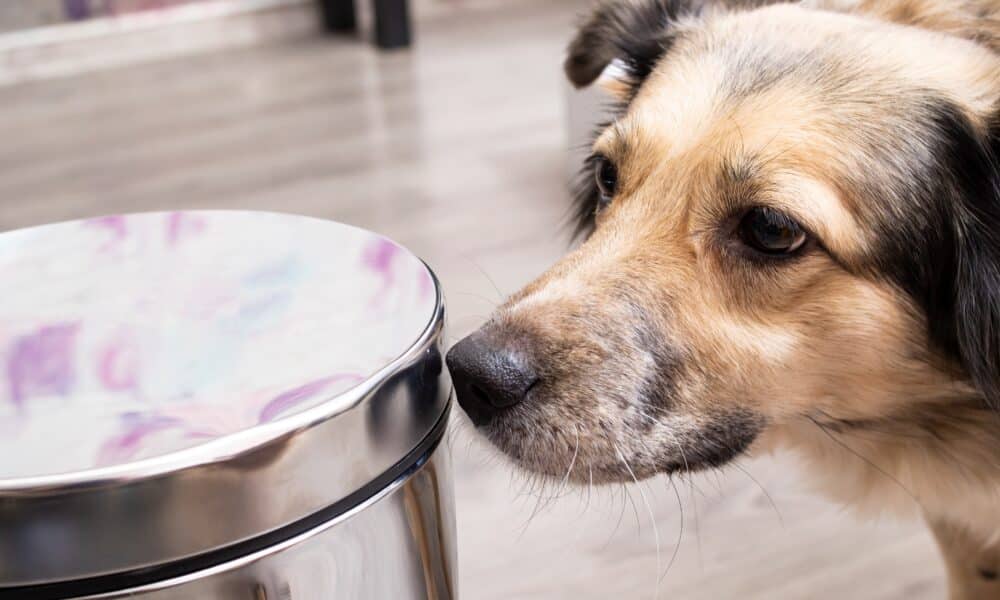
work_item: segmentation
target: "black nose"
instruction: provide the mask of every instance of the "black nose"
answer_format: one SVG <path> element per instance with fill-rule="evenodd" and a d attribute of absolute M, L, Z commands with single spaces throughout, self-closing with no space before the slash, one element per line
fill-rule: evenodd
<path fill-rule="evenodd" d="M 459 403 L 476 425 L 485 424 L 498 413 L 522 401 L 538 378 L 525 353 L 495 343 L 488 334 L 480 330 L 458 342 L 448 353 L 446 360 L 452 378 Z"/>

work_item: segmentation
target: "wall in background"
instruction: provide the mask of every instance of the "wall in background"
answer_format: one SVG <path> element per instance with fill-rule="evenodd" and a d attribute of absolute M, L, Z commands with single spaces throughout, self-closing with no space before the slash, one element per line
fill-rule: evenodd
<path fill-rule="evenodd" d="M 34 28 L 67 20 L 64 0 L 7 0 L 0 3 L 0 32 Z"/>
<path fill-rule="evenodd" d="M 62 0 L 67 17 L 76 20 L 104 16 L 110 16 L 135 12 L 168 8 L 183 4 L 195 3 L 203 0 Z"/>
<path fill-rule="evenodd" d="M 173 8 L 182 5 L 210 2 L 216 3 L 221 2 L 237 5 L 247 0 L 1 0 L 0 5 L 0 32 L 22 30 L 68 22 L 104 17 L 112 17 Z"/>
<path fill-rule="evenodd" d="M 26 81 L 67 75 L 224 48 L 251 45 L 267 41 L 317 35 L 321 29 L 316 5 L 311 0 L 0 0 L 0 86 Z"/>
<path fill-rule="evenodd" d="M 220 49 L 320 35 L 319 7 L 315 0 L 0 0 L 0 87 L 27 81 L 63 76 Z M 412 0 L 411 11 L 415 20 L 433 19 L 460 10 L 472 14 L 479 11 L 494 11 L 509 4 L 510 0 Z M 372 28 L 371 0 L 357 0 L 361 37 L 369 36 Z M 590 0 L 578 0 L 582 7 Z"/>

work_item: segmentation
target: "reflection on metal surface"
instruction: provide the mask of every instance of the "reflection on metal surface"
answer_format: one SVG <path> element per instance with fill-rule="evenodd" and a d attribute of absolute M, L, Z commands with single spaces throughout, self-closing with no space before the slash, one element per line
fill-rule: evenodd
<path fill-rule="evenodd" d="M 450 469 L 440 473 L 437 469 L 428 469 L 422 476 L 414 479 L 413 485 L 405 487 L 403 491 L 403 501 L 411 526 L 411 532 L 418 546 L 425 586 L 429 593 L 428 600 L 446 600 L 454 597 L 452 586 L 454 579 L 453 570 L 454 558 L 448 554 L 456 534 L 449 525 L 453 523 L 445 523 L 446 527 L 433 527 L 439 520 L 436 516 L 453 512 L 450 503 L 450 496 L 443 498 L 433 491 L 439 489 L 451 489 L 450 481 L 442 483 L 441 478 L 450 477 Z M 429 497 L 434 502 L 426 502 Z M 441 594 L 446 589 L 449 594 Z"/>
<path fill-rule="evenodd" d="M 131 598 L 146 600 L 336 600 L 456 600 L 454 570 L 456 562 L 453 500 L 449 449 L 442 445 L 421 465 L 351 512 L 273 547 L 213 568 L 177 579 L 105 595 L 89 596 L 87 600 Z"/>

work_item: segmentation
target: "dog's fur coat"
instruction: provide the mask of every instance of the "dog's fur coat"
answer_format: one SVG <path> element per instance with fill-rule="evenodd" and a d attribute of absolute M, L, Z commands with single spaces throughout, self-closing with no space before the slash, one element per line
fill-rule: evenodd
<path fill-rule="evenodd" d="M 797 5 L 750 0 L 713 3 L 700 0 L 616 0 L 599 5 L 571 44 L 565 70 L 574 85 L 590 85 L 614 61 L 622 68 L 607 86 L 621 102 L 618 116 L 598 133 L 585 184 L 580 192 L 580 227 L 588 238 L 579 248 L 507 302 L 479 334 L 531 357 L 539 378 L 527 399 L 480 427 L 492 441 L 528 470 L 585 481 L 610 481 L 720 465 L 743 451 L 790 447 L 804 458 L 813 477 L 843 502 L 871 510 L 917 511 L 928 519 L 946 556 L 953 598 L 1000 597 L 1000 165 L 1000 0 L 809 0 Z M 764 209 L 772 226 L 804 231 L 803 245 L 779 256 L 753 250 L 742 237 L 748 214 Z"/>

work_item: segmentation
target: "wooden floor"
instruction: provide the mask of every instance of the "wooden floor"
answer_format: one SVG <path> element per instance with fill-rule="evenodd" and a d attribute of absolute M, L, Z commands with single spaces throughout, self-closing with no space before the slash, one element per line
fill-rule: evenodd
<path fill-rule="evenodd" d="M 568 237 L 560 227 L 568 205 L 564 187 L 566 144 L 564 90 L 559 71 L 560 52 L 580 2 L 565 0 L 456 1 L 418 24 L 419 44 L 412 53 L 380 55 L 353 41 L 309 40 L 0 89 L 0 229 L 113 212 L 210 207 L 280 210 L 332 218 L 386 233 L 418 252 L 438 272 L 448 295 L 452 339 L 475 328 L 500 298 L 543 270 L 566 249 Z M 697 476 L 691 484 L 660 479 L 627 490 L 530 490 L 459 421 L 451 436 L 456 466 L 462 597 L 466 600 L 660 598 L 705 599 L 746 598 L 943 598 L 943 575 L 931 539 L 918 524 L 863 523 L 800 487 L 791 457 L 748 459 L 720 474 Z"/>

